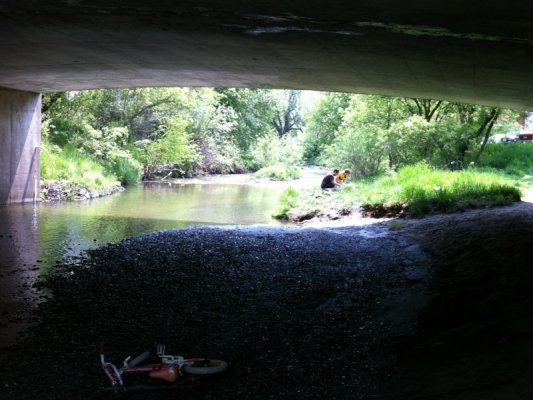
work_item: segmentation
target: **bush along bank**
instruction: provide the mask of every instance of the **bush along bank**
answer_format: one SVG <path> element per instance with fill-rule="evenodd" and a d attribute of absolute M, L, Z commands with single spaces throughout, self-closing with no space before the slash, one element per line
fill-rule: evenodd
<path fill-rule="evenodd" d="M 118 183 L 116 183 L 110 186 L 99 188 L 91 188 L 82 184 L 65 181 L 61 182 L 49 181 L 42 181 L 40 191 L 40 200 L 45 202 L 75 200 L 87 200 L 117 193 L 124 191 L 126 189 Z"/>

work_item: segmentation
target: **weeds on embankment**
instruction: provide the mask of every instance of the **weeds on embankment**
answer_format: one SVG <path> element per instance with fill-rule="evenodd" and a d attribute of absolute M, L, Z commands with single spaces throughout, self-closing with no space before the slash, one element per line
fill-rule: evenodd
<path fill-rule="evenodd" d="M 284 192 L 280 201 L 281 205 L 275 217 L 299 221 L 329 213 L 325 210 L 336 209 L 340 215 L 350 209 L 359 206 L 365 215 L 376 217 L 391 216 L 408 213 L 417 216 L 435 212 L 449 212 L 467 209 L 509 204 L 520 200 L 520 190 L 514 182 L 495 173 L 473 169 L 454 171 L 432 168 L 424 163 L 405 167 L 395 172 L 373 178 L 348 183 L 340 191 L 324 194 L 319 189 L 302 193 L 291 188 Z"/>
<path fill-rule="evenodd" d="M 520 190 L 510 181 L 490 172 L 481 172 L 474 169 L 452 171 L 432 168 L 423 164 L 401 168 L 398 173 L 394 173 L 377 179 L 369 185 L 363 185 L 358 196 L 359 202 L 363 205 L 370 205 L 404 204 L 411 215 L 421 215 L 433 212 L 448 212 L 467 209 L 508 204 L 520 200 Z"/>
<path fill-rule="evenodd" d="M 67 146 L 58 152 L 53 152 L 45 151 L 41 152 L 41 178 L 45 181 L 53 181 L 57 182 L 68 181 L 69 184 L 80 185 L 93 189 L 105 189 L 118 184 L 116 176 L 110 174 L 105 170 L 103 166 L 95 161 L 90 157 L 71 147 Z"/>

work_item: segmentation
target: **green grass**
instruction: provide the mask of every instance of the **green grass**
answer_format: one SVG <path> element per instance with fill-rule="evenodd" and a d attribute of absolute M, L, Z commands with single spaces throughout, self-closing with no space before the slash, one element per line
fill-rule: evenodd
<path fill-rule="evenodd" d="M 288 166 L 281 164 L 271 166 L 262 168 L 256 172 L 255 171 L 255 176 L 259 178 L 269 178 L 279 180 L 283 180 L 298 179 L 300 176 L 300 168 L 293 166 Z"/>
<path fill-rule="evenodd" d="M 359 203 L 372 205 L 383 204 L 407 204 L 409 212 L 414 215 L 421 215 L 438 211 L 447 212 L 482 207 L 508 204 L 520 200 L 520 191 L 513 182 L 493 173 L 478 171 L 474 169 L 455 171 L 436 169 L 423 164 L 405 167 L 397 173 L 377 179 L 372 185 L 362 187 L 358 197 Z"/>
<path fill-rule="evenodd" d="M 411 215 L 422 215 L 434 212 L 448 212 L 474 208 L 508 204 L 520 200 L 520 190 L 515 182 L 495 173 L 480 171 L 476 169 L 453 171 L 432 168 L 424 164 L 419 164 L 402 168 L 399 172 L 362 180 L 353 181 L 345 185 L 341 191 L 328 195 L 324 194 L 319 190 L 297 192 L 293 189 L 281 198 L 281 205 L 276 216 L 280 218 L 294 219 L 295 216 L 311 212 L 317 214 L 326 209 L 334 209 L 341 210 L 350 208 L 358 204 L 365 208 L 374 207 L 396 209 L 406 209 Z"/>
<path fill-rule="evenodd" d="M 291 210 L 299 207 L 302 201 L 301 197 L 302 195 L 300 192 L 291 187 L 285 189 L 281 195 L 279 201 L 280 205 L 273 215 L 276 218 L 282 218 L 286 217 Z"/>
<path fill-rule="evenodd" d="M 107 173 L 104 167 L 93 160 L 88 156 L 81 153 L 75 149 L 68 147 L 59 150 L 49 151 L 43 150 L 41 153 L 41 179 L 48 181 L 52 180 L 54 181 L 80 185 L 92 189 L 104 189 L 112 186 L 118 184 L 116 176 Z"/>
<path fill-rule="evenodd" d="M 330 210 L 335 210 L 338 212 L 342 212 L 347 209 L 352 207 L 354 203 L 354 187 L 345 186 L 342 192 L 327 192 L 323 191 L 319 188 L 298 190 L 291 187 L 285 190 L 280 197 L 280 206 L 273 215 L 274 218 L 299 221 L 311 218 L 321 213 Z"/>
<path fill-rule="evenodd" d="M 514 143 L 509 145 L 495 144 L 487 145 L 487 146 L 480 160 L 480 166 L 493 168 L 502 170 L 508 174 L 522 177 L 526 175 L 533 175 L 533 143 Z"/>
<path fill-rule="evenodd" d="M 488 145 L 480 160 L 480 167 L 513 179 L 518 182 L 522 188 L 533 188 L 533 143 L 514 143 L 509 145 L 494 144 Z"/>
<path fill-rule="evenodd" d="M 388 226 L 388 229 L 392 231 L 393 231 L 401 229 L 404 225 L 403 221 L 395 220 L 394 221 L 390 222 Z"/>
<path fill-rule="evenodd" d="M 112 176 L 116 176 L 120 182 L 124 185 L 133 185 L 137 184 L 140 180 L 142 167 L 140 163 L 131 157 L 115 157 L 115 159 L 104 164 L 106 168 L 106 174 Z"/>

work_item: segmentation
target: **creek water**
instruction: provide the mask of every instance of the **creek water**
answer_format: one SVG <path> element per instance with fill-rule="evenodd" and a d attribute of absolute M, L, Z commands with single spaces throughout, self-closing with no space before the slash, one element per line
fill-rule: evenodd
<path fill-rule="evenodd" d="M 271 216 L 278 205 L 278 200 L 284 185 L 263 185 L 255 183 L 245 175 L 230 183 L 223 179 L 208 178 L 187 183 L 180 181 L 168 183 L 145 183 L 111 196 L 85 201 L 17 205 L 0 207 L 0 346 L 9 344 L 17 334 L 28 326 L 32 308 L 38 303 L 41 295 L 35 287 L 38 276 L 46 273 L 65 257 L 75 257 L 86 250 L 152 231 L 202 225 L 283 225 Z"/>

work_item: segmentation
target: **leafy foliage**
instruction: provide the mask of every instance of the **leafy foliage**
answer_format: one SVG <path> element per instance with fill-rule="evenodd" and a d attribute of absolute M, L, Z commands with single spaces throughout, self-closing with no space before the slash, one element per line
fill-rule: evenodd
<path fill-rule="evenodd" d="M 161 126 L 158 135 L 160 137 L 152 141 L 142 143 L 146 145 L 143 160 L 145 166 L 144 177 L 148 179 L 152 178 L 154 173 L 159 165 L 171 164 L 175 164 L 184 168 L 185 172 L 190 171 L 201 158 L 198 148 L 191 142 L 190 135 L 185 131 L 186 126 L 182 120 L 178 118 L 173 120 L 168 121 L 166 125 Z"/>
<path fill-rule="evenodd" d="M 296 179 L 300 177 L 300 168 L 293 166 L 289 166 L 282 164 L 274 165 L 262 168 L 255 173 L 255 176 L 259 178 L 271 178 L 277 180 L 283 180 Z"/>
<path fill-rule="evenodd" d="M 246 153 L 259 138 L 271 134 L 274 130 L 280 138 L 292 132 L 301 130 L 303 122 L 300 112 L 300 91 L 292 90 L 239 89 L 216 89 L 222 96 L 220 100 L 221 104 L 234 110 L 236 115 L 235 126 L 232 132 L 241 150 Z"/>
<path fill-rule="evenodd" d="M 277 90 L 272 92 L 274 97 L 274 115 L 272 121 L 273 126 L 279 137 L 283 137 L 296 130 L 300 130 L 303 124 L 303 121 L 299 112 L 299 103 L 301 92 L 296 90 L 291 90 L 285 91 Z"/>
<path fill-rule="evenodd" d="M 201 91 L 197 91 L 195 96 L 193 96 L 194 106 L 191 110 L 190 117 L 190 121 L 188 130 L 191 134 L 191 139 L 199 149 L 201 159 L 198 165 L 200 169 L 207 173 L 217 173 L 221 174 L 241 172 L 244 170 L 241 152 L 237 141 L 233 135 L 234 130 L 237 124 L 236 120 L 237 118 L 235 110 L 228 106 L 220 104 L 222 95 L 212 90 L 205 90 Z"/>
<path fill-rule="evenodd" d="M 58 142 L 57 137 L 63 137 L 63 131 L 56 129 L 51 120 L 45 120 L 42 125 L 43 145 L 61 159 L 61 148 L 66 149 L 65 154 L 73 156 L 66 159 L 81 157 L 92 162 L 84 166 L 92 166 L 97 165 L 101 166 L 96 171 L 103 169 L 103 174 L 107 175 L 111 181 L 119 180 L 123 184 L 134 184 L 139 181 L 141 165 L 126 148 L 128 137 L 128 130 L 124 128 L 104 128 L 100 130 L 94 128 L 87 123 L 78 121 L 74 133 L 67 144 L 63 144 L 62 140 Z M 42 166 L 41 173 L 44 179 L 55 179 L 53 173 L 48 169 Z M 86 186 L 93 187 L 89 181 Z M 74 156 L 74 152 L 79 155 Z M 67 179 L 66 175 L 63 179 Z"/>
<path fill-rule="evenodd" d="M 270 91 L 261 89 L 217 89 L 217 92 L 221 94 L 220 103 L 224 106 L 232 109 L 235 114 L 235 125 L 232 130 L 232 134 L 241 150 L 246 153 L 249 149 L 259 138 L 268 134 L 273 130 L 272 121 L 276 112 Z"/>
<path fill-rule="evenodd" d="M 280 207 L 274 212 L 273 216 L 276 218 L 286 218 L 290 210 L 298 209 L 302 207 L 301 206 L 302 194 L 298 191 L 291 187 L 289 187 L 283 191 L 280 197 Z"/>
<path fill-rule="evenodd" d="M 61 148 L 69 145 L 90 156 L 114 174 L 124 183 L 130 183 L 139 179 L 141 162 L 146 176 L 150 176 L 165 165 L 170 164 L 179 170 L 195 173 L 226 173 L 243 172 L 246 166 L 261 167 L 272 161 L 256 160 L 250 150 L 260 138 L 268 136 L 277 131 L 279 137 L 292 137 L 287 140 L 290 150 L 295 150 L 292 140 L 293 132 L 300 130 L 302 122 L 299 111 L 299 91 L 284 91 L 232 89 L 147 88 L 143 89 L 117 89 L 45 94 L 43 100 L 43 136 L 45 140 Z M 301 155 L 294 156 L 287 151 L 282 156 L 284 163 L 299 162 Z"/>
<path fill-rule="evenodd" d="M 374 96 L 351 95 L 346 107 L 337 109 L 335 123 L 334 132 L 327 135 L 312 135 L 318 129 L 327 127 L 326 123 L 322 123 L 324 107 L 328 103 L 323 101 L 311 116 L 305 143 L 307 156 L 316 158 L 316 154 L 320 154 L 319 160 L 323 165 L 347 166 L 354 170 L 358 176 L 367 176 L 375 174 L 385 169 L 394 170 L 423 160 L 434 166 L 465 165 L 472 161 L 477 161 L 484 149 L 483 141 L 488 137 L 493 129 L 503 129 L 514 125 L 519 113 L 508 110 L 500 110 L 482 106 L 466 105 L 426 99 L 415 99 Z M 339 102 L 338 94 L 330 94 L 327 98 L 329 103 Z M 334 112 L 330 106 L 329 111 Z"/>
<path fill-rule="evenodd" d="M 316 162 L 326 146 L 331 145 L 337 134 L 338 130 L 342 123 L 344 110 L 348 107 L 350 99 L 352 95 L 343 93 L 327 93 L 320 101 L 316 107 L 309 115 L 304 140 L 304 158 L 310 162 Z"/>
<path fill-rule="evenodd" d="M 305 160 L 339 168 L 350 168 L 356 178 L 379 174 L 385 171 L 395 171 L 423 160 L 429 165 L 445 167 L 469 165 L 472 161 L 486 166 L 501 163 L 486 142 L 490 132 L 516 128 L 520 114 L 513 111 L 427 99 L 398 98 L 382 96 L 367 96 L 342 93 L 325 93 L 312 111 L 302 113 L 302 92 L 294 90 L 228 89 L 147 88 L 99 90 L 46 94 L 43 98 L 43 139 L 57 156 L 63 148 L 69 147 L 100 165 L 111 180 L 117 179 L 126 184 L 137 182 L 143 170 L 146 178 L 163 169 L 192 173 L 235 173 L 263 168 L 262 174 L 279 178 L 291 176 L 290 170 Z M 504 164 L 510 173 L 528 174 L 529 162 L 509 160 Z M 485 150 L 490 157 L 482 157 Z"/>
<path fill-rule="evenodd" d="M 270 135 L 259 138 L 251 151 L 253 158 L 250 166 L 255 169 L 272 166 L 277 164 L 292 165 L 299 165 L 302 161 L 302 140 L 301 135 L 287 135 L 281 138 L 274 134 L 270 134 Z"/>
<path fill-rule="evenodd" d="M 383 170 L 383 162 L 385 155 L 383 143 L 384 134 L 383 129 L 376 123 L 370 122 L 376 118 L 366 111 L 368 104 L 361 100 L 361 97 L 354 97 L 351 102 L 349 107 L 345 112 L 343 118 L 343 122 L 339 129 L 339 133 L 332 143 L 325 149 L 324 158 L 330 164 L 340 166 L 349 166 L 353 174 L 358 177 L 376 174 Z"/>

